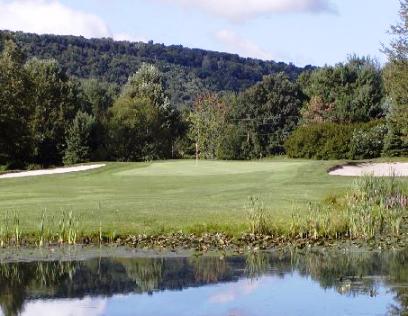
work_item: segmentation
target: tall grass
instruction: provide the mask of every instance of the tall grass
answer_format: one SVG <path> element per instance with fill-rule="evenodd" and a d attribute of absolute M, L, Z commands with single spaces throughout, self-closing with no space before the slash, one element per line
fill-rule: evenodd
<path fill-rule="evenodd" d="M 396 177 L 381 177 L 365 176 L 356 180 L 352 187 L 346 195 L 342 197 L 330 199 L 331 204 L 321 204 L 310 206 L 306 216 L 299 213 L 293 216 L 287 232 L 291 237 L 311 238 L 315 239 L 327 237 L 336 238 L 345 237 L 355 239 L 355 238 L 370 239 L 377 236 L 386 235 L 400 236 L 401 232 L 401 226 L 405 218 L 408 214 L 408 187 L 407 182 Z"/>
<path fill-rule="evenodd" d="M 255 234 L 265 234 L 269 233 L 270 228 L 268 227 L 266 211 L 263 202 L 257 197 L 250 197 L 248 202 L 245 206 L 245 208 L 249 225 L 249 229 L 250 233 Z"/>
<path fill-rule="evenodd" d="M 44 210 L 39 221 L 38 230 L 29 234 L 24 234 L 21 224 L 20 215 L 16 210 L 14 213 L 6 212 L 0 223 L 0 247 L 15 246 L 20 246 L 23 242 L 31 244 L 32 243 L 39 247 L 43 247 L 46 243 L 56 243 L 73 245 L 77 243 L 79 220 L 74 215 L 72 211 L 68 212 L 62 211 L 62 212 L 57 225 L 55 226 L 54 217 L 48 218 L 46 214 L 46 210 Z"/>

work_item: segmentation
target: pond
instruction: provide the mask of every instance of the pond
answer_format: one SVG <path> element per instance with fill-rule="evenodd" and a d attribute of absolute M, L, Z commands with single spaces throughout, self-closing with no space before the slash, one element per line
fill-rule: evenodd
<path fill-rule="evenodd" d="M 408 250 L 396 252 L 338 252 L 332 251 L 304 252 L 290 251 L 270 253 L 254 253 L 242 256 L 195 256 L 111 257 L 86 259 L 75 261 L 4 262 L 0 264 L 0 297 L 1 315 L 81 315 L 94 316 L 98 315 L 189 316 L 238 316 L 283 315 L 398 315 L 408 312 Z"/>

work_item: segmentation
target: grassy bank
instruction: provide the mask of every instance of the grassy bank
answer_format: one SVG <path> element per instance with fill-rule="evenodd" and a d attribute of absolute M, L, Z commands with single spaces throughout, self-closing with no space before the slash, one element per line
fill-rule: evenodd
<path fill-rule="evenodd" d="M 328 176 L 326 170 L 335 162 L 325 162 L 290 160 L 271 160 L 259 162 L 210 162 L 178 161 L 143 163 L 110 164 L 106 167 L 92 171 L 61 175 L 14 179 L 4 179 L 0 181 L 0 191 L 5 198 L 1 200 L 0 246 L 28 244 L 42 246 L 51 243 L 64 244 L 87 243 L 113 243 L 144 247 L 190 247 L 202 250 L 213 248 L 224 249 L 231 247 L 240 248 L 248 246 L 266 248 L 289 243 L 300 245 L 349 240 L 356 241 L 393 240 L 397 243 L 408 241 L 408 180 L 404 178 L 375 178 L 367 176 L 357 179 Z"/>
<path fill-rule="evenodd" d="M 299 209 L 307 211 L 309 202 L 318 202 L 331 193 L 342 193 L 351 183 L 353 179 L 328 176 L 326 170 L 337 162 L 326 162 L 283 159 L 257 162 L 233 162 L 211 161 L 172 161 L 149 163 L 111 163 L 101 169 L 77 173 L 16 179 L 0 179 L 0 218 L 15 212 L 19 214 L 21 229 L 28 233 L 38 231 L 44 211 L 46 220 L 56 227 L 62 216 L 62 212 L 68 213 L 72 211 L 78 222 L 79 230 L 86 234 L 97 234 L 102 224 L 102 231 L 113 231 L 117 234 L 129 234 L 171 232 L 182 230 L 186 232 L 213 231 L 225 231 L 229 233 L 239 233 L 246 229 L 246 211 L 244 206 L 247 202 L 249 196 L 257 196 L 263 201 L 272 217 L 283 220 L 290 219 L 293 211 Z"/>

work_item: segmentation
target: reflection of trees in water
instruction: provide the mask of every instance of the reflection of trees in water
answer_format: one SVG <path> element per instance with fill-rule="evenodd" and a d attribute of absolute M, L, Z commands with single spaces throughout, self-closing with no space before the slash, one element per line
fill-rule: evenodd
<path fill-rule="evenodd" d="M 158 289 L 163 277 L 163 259 L 158 259 L 140 258 L 142 259 L 134 260 L 129 259 L 121 260 L 116 261 L 121 263 L 125 269 L 127 275 L 131 280 L 135 282 L 136 288 L 142 292 L 151 292 Z"/>
<path fill-rule="evenodd" d="M 347 294 L 354 295 L 365 294 L 374 295 L 377 291 L 377 285 L 375 281 L 372 277 L 376 277 L 387 273 L 382 266 L 384 262 L 377 253 L 360 252 L 358 253 L 350 253 L 346 255 L 336 254 L 325 255 L 323 254 L 318 254 L 306 256 L 301 256 L 295 253 L 296 261 L 298 261 L 296 268 L 302 276 L 309 276 L 320 284 L 321 288 L 335 288 L 341 294 Z"/>
<path fill-rule="evenodd" d="M 246 255 L 246 261 L 245 259 L 246 266 L 245 270 L 247 277 L 251 278 L 252 279 L 260 277 L 266 274 L 270 268 L 270 264 L 269 259 L 266 253 L 260 253 L 250 252 L 250 253 Z"/>
<path fill-rule="evenodd" d="M 234 257 L 148 258 L 120 259 L 103 259 L 80 262 L 49 262 L 0 264 L 0 304 L 6 316 L 21 313 L 25 301 L 40 298 L 81 298 L 87 295 L 99 295 L 108 296 L 121 293 L 151 293 L 162 290 L 176 290 L 213 283 L 236 281 L 242 277 L 257 278 L 267 274 L 281 277 L 296 270 L 301 276 L 309 276 L 324 288 L 334 288 L 341 294 L 374 296 L 382 281 L 394 291 L 397 303 L 390 308 L 390 313 L 401 314 L 408 310 L 408 289 L 398 284 L 407 285 L 408 278 L 408 250 L 403 252 L 377 253 L 312 253 L 302 254 L 297 251 L 277 254 L 251 253 L 244 257 Z"/>
<path fill-rule="evenodd" d="M 35 263 L 24 263 L 4 264 L 0 265 L 0 304 L 5 315 L 18 315 L 22 310 L 24 302 L 29 292 L 34 289 L 38 296 L 47 297 L 55 295 L 52 285 L 57 283 L 62 280 L 70 277 L 74 271 L 74 264 L 70 262 L 64 262 L 58 263 L 52 262 L 50 263 L 39 262 Z"/>
<path fill-rule="evenodd" d="M 193 257 L 188 261 L 192 266 L 194 270 L 194 280 L 199 284 L 216 283 L 226 279 L 225 278 L 228 274 L 230 268 L 227 264 L 225 258 L 203 257 Z"/>
<path fill-rule="evenodd" d="M 389 282 L 394 288 L 394 292 L 396 296 L 396 301 L 400 303 L 400 306 L 392 305 L 390 309 L 390 313 L 394 315 L 408 315 L 408 253 L 408 248 L 406 251 L 395 253 L 395 260 L 391 261 L 389 268 Z"/>
<path fill-rule="evenodd" d="M 353 252 L 345 254 L 335 253 L 318 253 L 306 255 L 301 255 L 298 253 L 294 253 L 292 259 L 295 268 L 301 275 L 308 276 L 319 283 L 322 288 L 335 288 L 337 292 L 343 295 L 365 295 L 376 296 L 378 292 L 379 287 L 383 284 L 389 288 L 395 295 L 396 304 L 390 306 L 389 314 L 398 315 L 408 315 L 408 249 L 404 251 L 379 253 L 373 252 Z"/>

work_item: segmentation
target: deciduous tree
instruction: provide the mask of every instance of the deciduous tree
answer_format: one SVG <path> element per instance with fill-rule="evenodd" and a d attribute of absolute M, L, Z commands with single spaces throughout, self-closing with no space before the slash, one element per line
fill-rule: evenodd
<path fill-rule="evenodd" d="M 29 127 L 29 122 L 31 109 L 29 105 L 29 96 L 27 92 L 31 89 L 29 80 L 26 73 L 23 68 L 24 61 L 24 57 L 19 48 L 12 40 L 5 40 L 3 47 L 4 48 L 0 56 L 0 164 L 8 165 L 11 167 L 19 167 L 23 166 L 25 161 L 29 160 L 31 153 L 31 135 Z"/>

